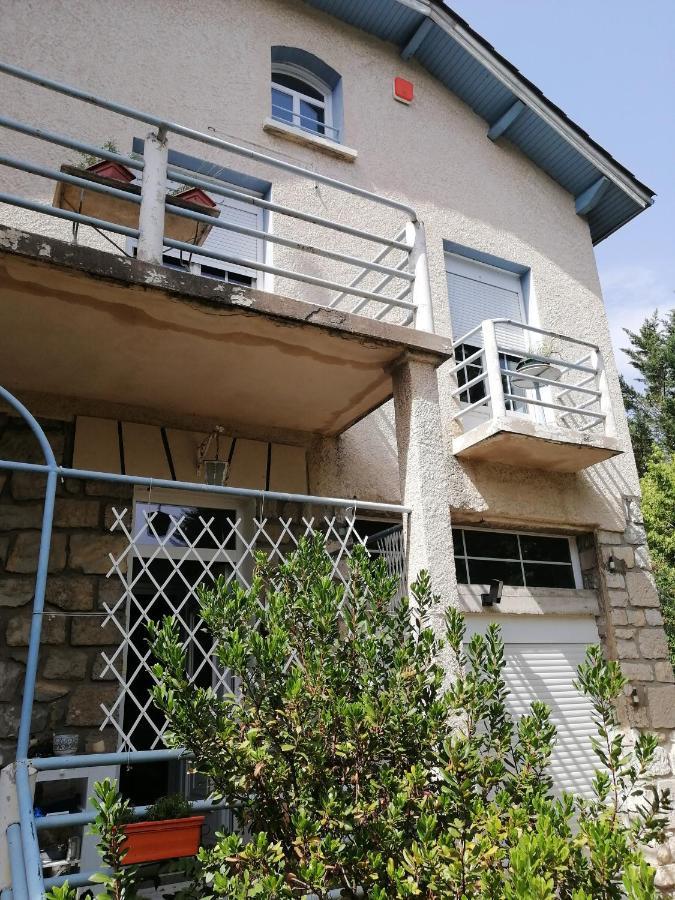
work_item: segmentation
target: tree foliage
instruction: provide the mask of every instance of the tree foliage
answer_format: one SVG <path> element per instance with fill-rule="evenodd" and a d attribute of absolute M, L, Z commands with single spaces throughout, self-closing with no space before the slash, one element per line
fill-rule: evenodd
<path fill-rule="evenodd" d="M 191 751 L 195 770 L 209 778 L 217 796 L 237 808 L 238 823 L 248 836 L 219 834 L 214 847 L 200 850 L 200 897 L 253 898 L 327 897 L 337 889 L 342 897 L 506 900 L 599 900 L 624 897 L 654 899 L 653 871 L 643 860 L 638 845 L 661 838 L 667 797 L 653 787 L 647 774 L 657 744 L 654 736 L 640 735 L 632 749 L 618 730 L 614 702 L 626 684 L 617 663 L 606 662 L 595 647 L 579 672 L 579 688 L 591 698 L 599 734 L 594 746 L 599 764 L 592 797 L 554 796 L 548 767 L 556 736 L 547 707 L 538 702 L 517 722 L 507 713 L 503 642 L 496 626 L 464 643 L 464 620 L 454 609 L 441 614 L 427 575 L 422 574 L 412 590 L 412 601 L 396 600 L 397 582 L 361 548 L 353 554 L 348 588 L 332 577 L 333 564 L 320 538 L 306 541 L 275 570 L 260 557 L 250 589 L 222 580 L 199 593 L 203 620 L 215 640 L 218 660 L 238 681 L 236 697 L 191 685 L 178 621 L 168 618 L 150 630 L 157 679 L 153 700 L 169 720 L 168 745 Z M 457 676 L 446 684 L 448 670 Z"/>
<path fill-rule="evenodd" d="M 664 623 L 670 646 L 671 660 L 675 662 L 675 455 L 668 459 L 662 451 L 657 449 L 653 453 L 647 465 L 647 470 L 641 481 L 643 514 L 654 571 L 664 617 Z"/>

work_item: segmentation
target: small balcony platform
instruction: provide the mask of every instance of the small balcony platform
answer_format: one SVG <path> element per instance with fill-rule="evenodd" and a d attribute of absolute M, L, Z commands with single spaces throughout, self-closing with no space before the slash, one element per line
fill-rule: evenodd
<path fill-rule="evenodd" d="M 451 393 L 456 406 L 453 419 L 459 432 L 453 436 L 453 454 L 461 459 L 555 472 L 578 472 L 624 452 L 616 436 L 602 358 L 598 347 L 587 342 L 509 320 L 485 320 L 454 343 L 456 388 Z"/>

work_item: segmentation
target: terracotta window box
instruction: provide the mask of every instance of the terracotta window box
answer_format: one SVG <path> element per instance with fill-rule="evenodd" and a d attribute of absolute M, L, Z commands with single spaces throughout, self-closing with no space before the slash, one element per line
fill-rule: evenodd
<path fill-rule="evenodd" d="M 127 824 L 123 827 L 127 838 L 125 845 L 128 849 L 124 859 L 124 865 L 137 864 L 193 856 L 197 854 L 201 841 L 201 829 L 205 819 L 203 815 L 184 818 L 156 821 L 144 821 Z"/>

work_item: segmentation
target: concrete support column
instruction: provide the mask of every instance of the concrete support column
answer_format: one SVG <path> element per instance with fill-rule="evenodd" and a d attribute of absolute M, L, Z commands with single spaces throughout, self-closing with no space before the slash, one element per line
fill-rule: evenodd
<path fill-rule="evenodd" d="M 434 591 L 440 595 L 444 606 L 458 604 L 449 505 L 448 452 L 443 438 L 437 376 L 433 363 L 426 358 L 409 356 L 398 365 L 394 372 L 394 398 L 402 503 L 412 509 L 407 541 L 408 582 L 414 581 L 420 570 L 426 569 L 430 573 Z"/>
<path fill-rule="evenodd" d="M 165 199 L 167 187 L 168 144 L 165 133 L 160 129 L 158 134 L 151 133 L 146 136 L 144 147 L 144 167 L 142 177 L 142 189 L 139 216 L 139 238 L 137 252 L 138 260 L 161 265 L 162 260 L 165 217 Z"/>

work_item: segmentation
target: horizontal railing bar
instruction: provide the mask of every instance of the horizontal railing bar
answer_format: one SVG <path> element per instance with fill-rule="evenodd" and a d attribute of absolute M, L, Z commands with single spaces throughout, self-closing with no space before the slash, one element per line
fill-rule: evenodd
<path fill-rule="evenodd" d="M 345 291 L 356 296 L 365 297 L 376 302 L 390 304 L 407 309 L 414 309 L 414 304 L 392 298 L 380 296 L 372 292 L 357 288 L 352 288 L 347 290 L 347 286 L 333 281 L 267 264 L 230 254 L 223 254 L 197 245 L 165 238 L 163 240 L 164 246 L 211 258 L 231 264 L 264 272 L 288 279 L 305 283 L 335 291 Z"/>
<path fill-rule="evenodd" d="M 592 428 L 598 427 L 600 423 L 598 422 L 590 422 L 583 426 L 577 428 L 579 429 L 576 430 L 583 431 L 587 431 L 591 429 Z"/>
<path fill-rule="evenodd" d="M 382 259 L 390 253 L 392 249 L 390 246 L 380 251 L 375 257 L 373 262 L 380 263 Z M 361 272 L 349 283 L 349 287 L 357 286 L 367 275 L 367 272 Z M 333 308 L 346 297 L 349 296 L 347 293 L 343 292 L 332 300 L 328 305 Z M 392 276 L 387 276 L 380 281 L 373 290 L 377 291 L 388 284 L 392 280 Z M 407 255 L 404 259 L 393 268 L 399 269 L 405 267 L 408 263 Z M 352 312 L 357 312 L 359 308 L 366 304 L 364 302 Z"/>
<path fill-rule="evenodd" d="M 488 373 L 482 373 L 463 385 L 459 386 L 450 393 L 450 397 L 454 397 L 469 390 L 474 386 L 486 380 L 488 377 Z"/>
<path fill-rule="evenodd" d="M 91 823 L 96 818 L 96 811 L 92 809 L 74 813 L 67 813 L 43 816 L 35 819 L 36 831 L 56 828 L 78 827 Z M 191 812 L 198 812 L 232 808 L 231 804 L 223 801 L 214 804 L 207 800 L 190 802 Z M 130 813 L 136 818 L 140 818 L 147 814 L 151 807 L 150 805 L 132 807 Z"/>
<path fill-rule="evenodd" d="M 591 351 L 599 352 L 599 347 L 592 343 L 548 330 L 506 318 L 493 320 L 495 324 L 505 324 L 531 332 L 540 334 L 546 337 L 562 340 L 566 342 L 589 348 Z"/>
<path fill-rule="evenodd" d="M 91 226 L 100 230 L 108 231 L 133 238 L 139 238 L 139 230 L 124 226 L 118 225 L 93 217 L 29 200 L 12 194 L 0 193 L 0 202 L 37 212 L 49 216 Z"/>
<path fill-rule="evenodd" d="M 52 876 L 44 879 L 44 888 L 49 889 L 62 886 L 66 881 L 73 888 L 85 887 L 90 884 L 94 883 L 94 879 L 97 874 L 108 873 L 112 870 L 106 867 L 101 867 L 100 869 L 83 872 L 71 873 L 66 875 Z"/>
<path fill-rule="evenodd" d="M 462 345 L 466 340 L 466 339 L 482 329 L 482 322 L 463 335 L 453 343 L 453 349 L 454 349 Z"/>
<path fill-rule="evenodd" d="M 31 767 L 37 771 L 56 771 L 63 769 L 89 768 L 99 766 L 108 766 L 132 764 L 144 764 L 170 760 L 187 759 L 192 756 L 181 748 L 176 749 L 168 749 L 121 751 L 88 754 L 30 758 L 28 762 Z"/>
<path fill-rule="evenodd" d="M 302 177 L 375 202 L 404 212 L 416 220 L 416 212 L 406 204 L 383 197 L 366 190 L 273 157 L 268 155 L 180 125 L 164 118 L 152 115 L 118 103 L 101 98 L 91 93 L 0 61 L 0 71 L 6 74 L 124 116 L 205 144 L 216 147 L 246 158 L 267 164 Z"/>
<path fill-rule="evenodd" d="M 218 195 L 242 201 L 263 209 L 281 214 L 366 240 L 387 245 L 387 247 L 409 252 L 412 248 L 409 244 L 399 241 L 398 238 L 393 240 L 370 232 L 297 210 L 287 206 L 250 195 L 244 192 L 214 184 L 209 180 L 185 174 L 183 170 L 169 166 L 167 170 L 167 179 L 189 186 L 199 187 Z"/>
<path fill-rule="evenodd" d="M 589 375 L 581 380 L 578 384 L 574 386 L 570 385 L 564 390 L 560 394 L 558 399 L 562 398 L 562 397 L 571 392 L 575 389 L 580 386 L 582 387 L 594 380 L 597 375 L 597 372 L 595 372 L 591 375 Z"/>
<path fill-rule="evenodd" d="M 394 268 L 371 261 L 315 246 L 258 229 L 254 229 L 205 214 L 172 206 L 170 210 L 171 215 L 175 215 L 207 224 L 214 227 L 238 233 L 305 252 L 321 256 L 364 269 L 376 271 L 387 275 L 392 279 L 414 280 L 414 274 L 407 272 L 401 272 Z"/>
<path fill-rule="evenodd" d="M 98 157 L 121 164 L 131 169 L 142 170 L 144 166 L 144 159 L 138 159 L 73 139 L 65 135 L 34 126 L 25 124 L 8 117 L 0 116 L 0 126 L 34 137 L 47 142 L 65 147 L 81 153 Z"/>
<path fill-rule="evenodd" d="M 541 376 L 535 376 L 520 372 L 517 370 L 511 370 L 500 367 L 500 372 L 512 378 L 519 376 L 525 378 L 530 381 L 549 386 L 561 387 L 560 381 L 545 378 Z M 584 387 L 570 386 L 567 392 L 578 392 L 590 395 L 596 398 L 601 397 L 602 392 Z"/>
<path fill-rule="evenodd" d="M 596 370 L 591 368 L 557 358 L 553 357 L 540 356 L 523 350 L 505 347 L 499 345 L 497 351 L 501 354 L 520 357 L 526 359 L 547 364 L 583 372 L 593 375 L 597 374 Z"/>
<path fill-rule="evenodd" d="M 490 399 L 490 394 L 486 394 L 486 396 L 468 406 L 461 409 L 455 414 L 453 418 L 457 419 L 461 419 L 465 415 L 474 409 L 479 406 L 485 406 L 489 403 Z"/>
<path fill-rule="evenodd" d="M 463 368 L 467 367 L 469 365 L 475 360 L 482 356 L 485 352 L 483 346 L 465 359 L 459 362 L 450 369 L 448 370 L 448 374 L 454 374 Z"/>
<path fill-rule="evenodd" d="M 301 503 L 324 506 L 365 509 L 376 511 L 406 514 L 411 513 L 411 508 L 397 504 L 291 493 L 248 488 L 243 488 L 178 481 L 89 470 L 76 469 L 57 466 L 54 470 L 63 478 L 73 478 L 81 480 L 96 480 L 113 483 L 120 483 L 151 488 L 162 488 L 193 491 L 202 493 L 283 502 Z M 47 475 L 52 469 L 47 465 L 35 463 L 26 463 L 10 460 L 0 460 L 0 469 L 31 472 Z"/>
<path fill-rule="evenodd" d="M 509 399 L 525 405 L 530 404 L 546 408 L 557 410 L 569 414 L 573 412 L 579 415 L 595 418 L 599 420 L 606 418 L 604 414 L 583 410 L 573 410 L 568 407 L 562 405 L 516 395 L 505 393 L 504 395 L 505 399 Z"/>

